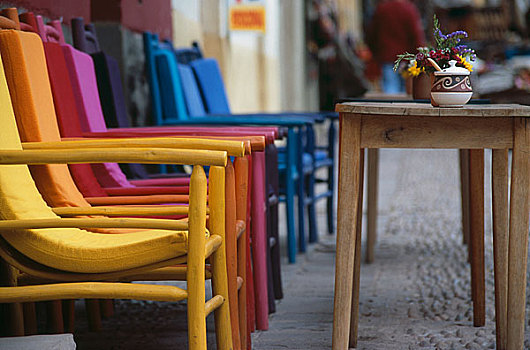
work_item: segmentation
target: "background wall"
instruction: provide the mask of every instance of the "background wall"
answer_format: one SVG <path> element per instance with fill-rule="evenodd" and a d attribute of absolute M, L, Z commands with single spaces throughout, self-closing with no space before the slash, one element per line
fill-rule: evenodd
<path fill-rule="evenodd" d="M 14 6 L 40 14 L 50 19 L 63 18 L 67 40 L 69 36 L 69 25 L 71 18 L 79 16 L 95 24 L 102 49 L 117 59 L 120 65 L 129 116 L 135 125 L 146 125 L 149 121 L 150 110 L 145 74 L 141 32 L 148 31 L 158 33 L 161 38 L 172 38 L 176 47 L 190 45 L 192 41 L 198 41 L 206 56 L 218 59 L 224 77 L 231 106 L 234 112 L 274 111 L 283 110 L 310 110 L 318 108 L 318 79 L 309 76 L 306 50 L 305 23 L 308 0 L 266 0 L 266 33 L 230 32 L 227 27 L 228 0 L 8 0 L 0 1 L 1 6 Z M 340 10 L 344 30 L 361 30 L 360 0 L 335 0 Z"/>
<path fill-rule="evenodd" d="M 227 26 L 228 1 L 220 0 L 200 0 L 186 1 L 172 0 L 173 26 L 173 41 L 176 46 L 189 46 L 192 41 L 198 41 L 206 56 L 218 59 L 224 77 L 231 106 L 233 112 L 273 111 L 281 109 L 280 74 L 280 27 L 279 0 L 267 0 L 266 34 L 246 32 L 229 32 Z"/>

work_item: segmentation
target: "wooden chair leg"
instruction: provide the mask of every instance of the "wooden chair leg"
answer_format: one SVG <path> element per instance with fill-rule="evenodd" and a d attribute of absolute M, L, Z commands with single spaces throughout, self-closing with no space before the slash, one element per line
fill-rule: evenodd
<path fill-rule="evenodd" d="M 239 322 L 241 349 L 246 350 L 248 346 L 248 339 L 250 336 L 250 332 L 248 328 L 247 317 L 247 261 L 247 256 L 246 252 L 247 242 L 246 233 L 245 231 L 238 240 L 237 245 L 237 252 L 238 256 L 237 267 L 237 274 L 244 280 L 238 293 L 239 309 Z M 248 158 L 244 158 L 238 158 L 234 161 L 236 198 L 236 216 L 237 220 L 247 221 L 247 204 L 249 168 Z M 246 226 L 246 231 L 250 228 Z"/>
<path fill-rule="evenodd" d="M 74 333 L 75 329 L 75 300 L 63 300 L 62 311 L 63 309 L 63 317 L 65 332 L 70 333 Z"/>
<path fill-rule="evenodd" d="M 274 295 L 275 299 L 283 299 L 283 291 L 281 275 L 281 262 L 280 241 L 278 229 L 278 204 L 276 204 L 271 210 L 272 221 L 274 226 L 272 232 L 272 236 L 275 241 L 275 245 L 271 249 L 271 256 L 273 284 Z"/>
<path fill-rule="evenodd" d="M 64 333 L 64 327 L 62 307 L 62 300 L 56 300 L 54 301 L 50 301 L 46 302 L 47 318 L 47 322 L 48 332 L 57 334 Z"/>
<path fill-rule="evenodd" d="M 469 150 L 465 149 L 459 150 L 460 172 L 461 194 L 461 206 L 462 224 L 463 242 L 466 246 L 469 241 L 470 232 L 469 201 Z"/>
<path fill-rule="evenodd" d="M 357 341 L 359 317 L 360 278 L 361 248 L 363 205 L 363 193 L 364 171 L 364 150 L 361 150 L 360 168 L 359 193 L 357 213 L 356 238 L 355 247 L 355 256 L 353 274 L 352 296 L 351 315 L 351 321 L 349 342 L 349 346 L 355 348 L 357 347 Z"/>
<path fill-rule="evenodd" d="M 100 301 L 100 306 L 101 310 L 100 311 L 103 318 L 109 318 L 113 316 L 114 314 L 114 301 L 111 299 L 103 299 L 101 300 Z"/>
<path fill-rule="evenodd" d="M 306 246 L 307 244 L 306 239 L 305 220 L 306 204 L 305 206 L 306 200 L 312 200 L 309 195 L 306 191 L 305 186 L 306 178 L 306 174 L 304 174 L 304 167 L 302 153 L 303 152 L 301 130 L 296 142 L 298 142 L 297 147 L 298 157 L 296 158 L 297 162 L 297 170 L 299 175 L 297 180 L 298 200 L 298 251 L 302 253 L 306 253 Z"/>
<path fill-rule="evenodd" d="M 296 158 L 296 141 L 297 133 L 291 126 L 288 130 L 287 147 L 287 166 L 285 183 L 286 181 L 286 209 L 287 231 L 288 259 L 290 263 L 296 263 L 296 255 L 297 249 L 296 245 L 295 210 L 294 198 L 295 196 L 295 174 L 297 173 L 296 164 L 297 163 Z"/>
<path fill-rule="evenodd" d="M 485 325 L 485 281 L 484 258 L 484 150 L 480 149 L 476 150 L 470 150 L 470 197 L 471 209 L 470 213 L 471 233 L 470 241 L 471 245 L 471 276 L 474 322 L 474 326 L 479 327 Z"/>
<path fill-rule="evenodd" d="M 268 229 L 267 230 L 267 237 L 266 241 L 267 247 L 267 252 L 266 256 L 267 262 L 267 278 L 268 300 L 269 314 L 276 313 L 276 307 L 274 293 L 274 285 L 272 271 L 272 262 L 271 249 L 272 251 L 271 242 L 271 238 L 269 228 L 271 223 L 269 213 L 268 207 L 266 211 Z"/>
<path fill-rule="evenodd" d="M 512 157 L 512 167 L 510 197 L 510 210 L 508 281 L 508 306 L 507 317 L 508 321 L 507 344 L 507 349 L 522 349 L 524 345 L 526 290 L 526 280 L 528 245 L 529 214 L 530 210 L 529 200 L 530 194 L 530 126 L 526 118 L 514 119 L 514 143 Z"/>
<path fill-rule="evenodd" d="M 494 149 L 492 152 L 492 191 L 493 213 L 493 240 L 494 262 L 495 291 L 496 341 L 498 350 L 506 350 L 507 330 L 507 299 L 508 277 L 508 149 Z"/>
<path fill-rule="evenodd" d="M 190 182 L 190 192 L 188 253 L 187 272 L 186 277 L 188 293 L 187 304 L 188 326 L 188 341 L 190 350 L 206 350 L 207 346 L 205 299 L 205 256 L 204 249 L 206 237 L 200 233 L 205 231 L 206 203 L 207 186 L 206 181 L 206 176 L 202 167 L 194 166 Z M 223 189 L 225 185 L 224 176 L 224 169 L 220 170 L 216 167 L 210 167 L 210 188 L 214 187 L 210 194 L 210 226 L 211 232 L 224 236 L 225 228 L 225 218 L 224 205 L 225 199 Z M 226 262 L 225 239 L 222 244 L 212 255 L 210 260 L 212 264 L 212 281 L 214 285 L 224 278 L 226 286 Z M 230 328 L 229 309 L 225 322 L 216 323 L 216 332 L 218 326 L 223 329 Z M 224 264 L 224 276 L 214 270 Z M 224 304 L 229 305 L 229 297 L 227 293 L 221 295 L 225 300 Z M 216 259 L 216 254 L 223 254 L 220 259 Z M 225 339 L 227 343 L 230 338 L 230 333 Z M 231 346 L 231 341 L 225 349 Z M 217 295 L 215 290 L 213 296 Z M 222 305 L 217 310 L 222 309 Z"/>
<path fill-rule="evenodd" d="M 267 162 L 266 164 L 268 177 L 273 189 L 273 194 L 276 198 L 275 203 L 269 206 L 270 226 L 267 227 L 270 232 L 270 236 L 276 241 L 270 251 L 272 268 L 272 274 L 274 294 L 275 299 L 283 299 L 283 293 L 281 277 L 281 258 L 279 232 L 279 182 L 278 161 L 277 148 L 273 145 L 268 145 L 266 151 Z"/>
<path fill-rule="evenodd" d="M 101 315 L 99 303 L 99 299 L 85 299 L 85 306 L 88 322 L 89 330 L 93 332 L 97 332 L 101 330 L 102 326 L 101 321 Z"/>
<path fill-rule="evenodd" d="M 8 305 L 9 322 L 8 325 L 8 332 L 10 336 L 24 336 L 25 334 L 24 323 L 22 303 L 12 303 Z"/>
<path fill-rule="evenodd" d="M 23 312 L 24 328 L 25 332 L 24 332 L 26 336 L 30 335 L 34 335 L 38 333 L 37 327 L 37 323 L 35 303 L 33 302 L 22 303 Z"/>
<path fill-rule="evenodd" d="M 367 197 L 367 237 L 365 261 L 368 263 L 374 262 L 374 251 L 377 238 L 377 211 L 378 189 L 379 149 L 368 149 L 368 154 Z"/>
<path fill-rule="evenodd" d="M 329 129 L 328 134 L 328 157 L 332 157 L 333 161 L 333 165 L 328 168 L 328 191 L 331 191 L 332 195 L 327 199 L 327 214 L 328 234 L 333 234 L 335 225 L 334 218 L 334 211 L 335 189 L 335 166 L 336 162 L 335 153 L 336 131 L 334 122 L 330 121 Z"/>
<path fill-rule="evenodd" d="M 210 259 L 212 266 L 212 287 L 214 295 L 221 295 L 226 301 L 214 311 L 217 343 L 217 349 L 222 350 L 227 350 L 233 347 L 231 327 L 230 326 L 230 304 L 228 288 L 225 244 L 223 239 L 223 244 L 213 253 Z M 224 168 L 214 167 L 210 167 L 209 188 L 210 218 L 210 230 L 213 232 L 218 232 L 224 235 L 225 225 L 224 201 L 225 197 L 225 178 Z M 201 306 L 204 311 L 204 304 Z"/>
<path fill-rule="evenodd" d="M 10 304 L 5 304 L 5 311 L 7 315 L 7 322 L 8 326 L 7 333 L 8 336 L 24 336 L 24 321 L 22 303 L 12 303 Z M 14 268 L 4 261 L 5 260 L 0 259 L 0 286 L 17 286 L 17 281 L 16 274 Z"/>
<path fill-rule="evenodd" d="M 311 203 L 307 207 L 308 218 L 309 228 L 309 243 L 313 243 L 318 242 L 318 228 L 316 218 L 316 213 L 315 190 L 315 176 L 314 171 L 307 176 L 306 191 L 308 195 L 311 199 Z"/>
<path fill-rule="evenodd" d="M 236 205 L 235 178 L 235 173 L 234 168 L 230 159 L 228 159 L 225 171 L 225 203 L 226 207 L 225 212 L 225 240 L 228 280 L 228 284 L 230 303 L 230 316 L 232 328 L 232 337 L 234 350 L 240 350 L 241 346 L 239 330 L 238 299 L 237 276 L 237 243 L 236 220 Z"/>
<path fill-rule="evenodd" d="M 254 197 L 252 212 L 252 252 L 254 272 L 254 283 L 256 314 L 256 325 L 258 330 L 268 330 L 268 299 L 266 249 L 267 245 L 266 240 L 266 219 L 264 215 L 266 202 L 264 183 L 265 169 L 265 161 L 263 152 L 257 152 L 254 154 L 252 174 L 253 172 L 252 193 Z"/>
<path fill-rule="evenodd" d="M 247 284 L 246 282 L 247 290 L 247 327 L 250 332 L 254 332 L 256 329 L 255 304 L 254 279 L 252 267 L 251 244 L 251 237 L 252 227 L 251 214 L 250 216 L 253 201 L 252 188 L 252 170 L 251 172 L 253 161 L 252 156 L 247 156 L 249 163 L 248 191 L 247 194 L 248 197 L 247 202 L 247 216 L 246 221 L 247 225 L 247 229 L 245 233 L 247 242 L 246 245 L 247 263 L 246 268 Z M 250 334 L 247 338 L 248 344 L 250 344 Z"/>

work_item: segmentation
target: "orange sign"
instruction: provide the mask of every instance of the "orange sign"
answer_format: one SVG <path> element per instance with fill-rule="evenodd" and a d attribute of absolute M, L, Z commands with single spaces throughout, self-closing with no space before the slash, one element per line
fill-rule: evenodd
<path fill-rule="evenodd" d="M 229 14 L 229 26 L 230 30 L 237 31 L 256 31 L 265 32 L 266 24 L 266 15 L 265 6 L 257 5 L 235 5 L 230 7 Z"/>

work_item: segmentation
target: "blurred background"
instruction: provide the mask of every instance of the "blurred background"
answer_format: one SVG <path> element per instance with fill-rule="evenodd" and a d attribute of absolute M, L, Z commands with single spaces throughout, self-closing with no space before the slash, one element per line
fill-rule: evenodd
<path fill-rule="evenodd" d="M 335 98 L 345 97 L 374 96 L 380 93 L 380 68 L 374 58 L 365 37 L 379 0 L 75 0 L 1 0 L 0 7 L 18 7 L 20 12 L 33 11 L 50 19 L 63 19 L 63 28 L 69 41 L 71 18 L 79 16 L 95 24 L 102 49 L 119 60 L 125 89 L 129 116 L 135 125 L 146 125 L 149 121 L 149 97 L 145 74 L 142 38 L 142 31 L 157 32 L 162 39 L 172 40 L 176 47 L 190 46 L 193 41 L 197 41 L 206 56 L 217 58 L 222 70 L 233 112 L 296 110 L 332 110 Z M 432 39 L 432 15 L 437 13 L 445 33 L 455 30 L 467 30 L 470 40 L 467 44 L 476 50 L 479 58 L 474 68 L 475 90 L 481 97 L 488 98 L 493 102 L 507 102 L 530 103 L 530 87 L 529 0 L 410 0 L 417 8 L 427 43 Z"/>

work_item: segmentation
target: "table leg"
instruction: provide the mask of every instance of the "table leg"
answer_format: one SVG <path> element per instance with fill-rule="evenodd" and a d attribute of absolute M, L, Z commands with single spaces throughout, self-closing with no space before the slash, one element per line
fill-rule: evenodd
<path fill-rule="evenodd" d="M 485 326 L 485 282 L 484 259 L 484 150 L 480 149 L 470 150 L 470 202 L 471 206 L 470 217 L 471 269 L 471 277 L 474 327 Z"/>
<path fill-rule="evenodd" d="M 352 292 L 352 301 L 350 317 L 351 324 L 350 327 L 349 348 L 357 348 L 357 342 L 358 329 L 359 315 L 360 273 L 362 228 L 363 206 L 363 194 L 364 172 L 364 150 L 361 150 L 361 154 L 359 176 L 360 176 L 359 185 L 358 207 L 355 247 Z"/>
<path fill-rule="evenodd" d="M 508 304 L 507 317 L 508 321 L 507 350 L 523 349 L 524 341 L 525 313 L 525 299 L 528 241 L 529 216 L 530 174 L 530 123 L 526 118 L 514 119 L 514 141 L 512 161 L 511 187 L 510 198 L 510 214 L 508 270 Z"/>
<path fill-rule="evenodd" d="M 337 228 L 337 240 L 334 305 L 334 315 L 332 349 L 337 350 L 348 350 L 348 345 L 350 325 L 350 316 L 352 296 L 353 271 L 354 267 L 359 193 L 361 151 L 360 146 L 360 118 L 352 116 L 346 118 L 341 115 L 340 122 L 339 170 Z"/>
<path fill-rule="evenodd" d="M 493 238 L 494 260 L 495 294 L 496 336 L 497 350 L 506 350 L 507 311 L 508 261 L 508 149 L 494 149 L 492 152 L 492 191 L 493 213 Z"/>
<path fill-rule="evenodd" d="M 367 198 L 367 237 L 365 261 L 370 264 L 374 259 L 374 252 L 377 236 L 377 216 L 378 182 L 379 156 L 379 149 L 368 149 Z"/>
<path fill-rule="evenodd" d="M 462 224 L 463 240 L 464 245 L 468 245 L 469 241 L 469 224 L 470 226 L 469 219 L 469 177 L 469 149 L 459 149 L 460 171 L 461 193 Z M 468 256 L 468 261 L 470 261 L 469 258 Z"/>

